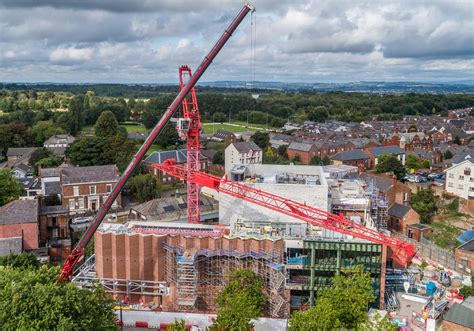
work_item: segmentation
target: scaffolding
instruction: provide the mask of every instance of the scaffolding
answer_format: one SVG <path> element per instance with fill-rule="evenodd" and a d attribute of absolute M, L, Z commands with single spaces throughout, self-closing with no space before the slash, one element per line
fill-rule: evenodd
<path fill-rule="evenodd" d="M 375 226 L 376 226 L 377 230 L 387 230 L 388 214 L 388 202 L 386 198 L 384 193 L 379 190 L 373 181 L 369 184 L 370 200 L 371 216 Z"/>
<path fill-rule="evenodd" d="M 271 317 L 278 318 L 284 318 L 288 316 L 289 310 L 289 300 L 285 293 L 285 276 L 282 258 L 282 252 L 276 251 L 271 252 L 259 251 L 260 252 L 216 249 L 217 250 L 202 249 L 191 252 L 179 246 L 174 246 L 164 243 L 163 247 L 166 253 L 166 280 L 170 286 L 175 286 L 177 290 L 177 297 L 174 303 L 176 311 L 217 312 L 216 299 L 217 295 L 224 287 L 228 283 L 231 272 L 243 268 L 251 270 L 263 280 L 264 291 L 268 298 L 265 309 L 266 314 Z"/>

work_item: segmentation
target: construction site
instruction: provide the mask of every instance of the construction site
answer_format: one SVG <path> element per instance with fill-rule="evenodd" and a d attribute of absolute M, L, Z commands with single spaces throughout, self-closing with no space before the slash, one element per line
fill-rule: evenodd
<path fill-rule="evenodd" d="M 391 234 L 387 229 L 389 203 L 386 194 L 380 191 L 373 182 L 356 179 L 342 179 L 341 172 L 357 174 L 346 166 L 326 168 L 321 166 L 283 165 L 254 163 L 254 152 L 250 146 L 241 159 L 253 162 L 226 164 L 231 174 L 216 176 L 200 171 L 201 125 L 194 85 L 247 14 L 253 10 L 252 5 L 246 4 L 193 75 L 188 65 L 179 68 L 180 92 L 152 131 L 127 168 L 64 265 L 61 274 L 61 280 L 70 280 L 82 287 L 92 287 L 97 281 L 118 301 L 132 309 L 163 312 L 217 314 L 216 297 L 227 283 L 231 272 L 243 268 L 251 270 L 263 280 L 265 294 L 268 299 L 264 311 L 265 318 L 287 319 L 293 310 L 304 309 L 315 304 L 319 292 L 331 286 L 331 279 L 345 268 L 354 265 L 362 265 L 371 276 L 373 293 L 376 298 L 371 307 L 396 312 L 400 307 L 400 301 L 394 293 L 407 285 L 406 295 L 413 299 L 414 288 L 419 288 L 418 293 L 439 293 L 439 301 L 425 300 L 433 316 L 446 306 L 444 296 L 449 285 L 444 274 L 433 273 L 431 279 L 444 281 L 434 289 L 427 283 L 422 286 L 415 269 L 405 269 L 415 256 L 414 246 Z M 180 116 L 176 122 L 179 136 L 186 141 L 187 164 L 177 164 L 174 159 L 147 166 L 184 181 L 187 187 L 186 202 L 174 203 L 169 199 L 164 203 L 154 202 L 131 211 L 127 219 L 101 224 L 113 202 L 119 195 L 131 173 L 139 166 L 149 148 L 174 113 Z M 95 254 L 84 259 L 84 249 L 93 237 Z M 203 193 L 206 197 L 206 209 L 201 212 Z M 159 208 L 160 212 L 154 213 L 148 209 Z M 401 316 L 399 326 L 403 326 L 404 320 Z M 153 218 L 143 216 L 147 212 Z"/>

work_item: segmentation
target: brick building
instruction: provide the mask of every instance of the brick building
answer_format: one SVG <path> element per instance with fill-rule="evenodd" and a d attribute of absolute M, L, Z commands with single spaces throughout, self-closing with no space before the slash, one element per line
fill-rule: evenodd
<path fill-rule="evenodd" d="M 361 178 L 369 184 L 373 183 L 379 192 L 384 195 L 384 196 L 387 201 L 389 206 L 395 203 L 401 204 L 405 204 L 410 201 L 411 196 L 412 192 L 410 188 L 406 185 L 397 180 L 394 176 L 383 174 L 363 173 L 365 174 L 361 174 Z"/>
<path fill-rule="evenodd" d="M 357 166 L 358 168 L 367 169 L 369 168 L 369 156 L 364 152 L 360 150 L 352 150 L 348 151 L 341 152 L 331 157 L 331 159 L 335 165 L 344 164 L 344 165 Z"/>
<path fill-rule="evenodd" d="M 409 206 L 404 205 L 395 203 L 389 207 L 388 212 L 389 219 L 388 220 L 388 229 L 398 232 L 402 233 L 408 236 L 409 232 L 409 226 L 419 223 L 420 215 L 414 210 Z"/>
<path fill-rule="evenodd" d="M 60 173 L 60 177 L 62 201 L 62 206 L 69 206 L 70 213 L 72 214 L 98 210 L 119 180 L 120 175 L 116 165 L 103 165 L 105 166 L 73 167 L 61 168 Z M 118 207 L 121 203 L 120 194 L 111 207 Z"/>
<path fill-rule="evenodd" d="M 69 206 L 58 205 L 56 206 L 41 206 L 39 212 L 39 238 L 40 246 L 44 247 L 48 247 L 48 254 L 52 261 L 58 261 L 66 259 L 71 250 L 71 235 L 69 225 L 70 216 L 69 213 Z"/>
<path fill-rule="evenodd" d="M 455 257 L 457 262 L 465 267 L 466 267 L 472 270 L 474 269 L 474 238 L 456 248 L 455 253 Z"/>
<path fill-rule="evenodd" d="M 0 251 L 8 254 L 9 250 L 13 252 L 29 251 L 39 249 L 38 207 L 38 200 L 34 199 L 32 200 L 15 200 L 8 203 L 0 208 L 0 240 L 0 245 L 5 246 L 0 248 Z M 12 247 L 12 242 L 20 242 L 21 238 L 21 248 L 16 245 L 16 248 L 9 249 L 5 247 Z"/>
<path fill-rule="evenodd" d="M 315 145 L 314 144 L 306 143 L 300 143 L 294 142 L 289 145 L 287 149 L 288 158 L 291 160 L 298 158 L 301 163 L 307 165 L 309 165 L 312 158 L 316 156 L 317 156 L 317 149 Z"/>

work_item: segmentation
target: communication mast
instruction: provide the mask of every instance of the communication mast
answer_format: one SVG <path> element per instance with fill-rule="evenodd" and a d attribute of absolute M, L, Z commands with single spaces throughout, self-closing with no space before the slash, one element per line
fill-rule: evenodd
<path fill-rule="evenodd" d="M 193 87 L 182 102 L 181 106 L 182 112 L 182 118 L 178 118 L 178 133 L 181 139 L 186 139 L 187 153 L 187 165 L 188 171 L 200 171 L 200 142 L 201 124 L 195 88 Z M 188 223 L 200 223 L 200 188 L 199 184 L 187 180 L 187 201 Z M 182 90 L 192 76 L 192 72 L 189 66 L 185 65 L 179 67 L 180 90 Z"/>

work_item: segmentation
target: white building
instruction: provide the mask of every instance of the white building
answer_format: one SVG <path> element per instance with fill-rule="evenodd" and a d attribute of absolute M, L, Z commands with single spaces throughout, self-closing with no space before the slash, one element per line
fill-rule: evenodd
<path fill-rule="evenodd" d="M 235 166 L 243 183 L 255 188 L 327 211 L 329 207 L 328 196 L 328 185 L 321 166 L 280 165 L 268 164 L 251 164 L 246 166 Z M 317 227 L 313 227 L 300 220 L 228 195 L 223 194 L 219 195 L 219 223 L 230 225 L 232 234 L 262 235 L 266 232 L 276 232 L 283 236 L 314 236 L 339 237 L 339 235 Z"/>
<path fill-rule="evenodd" d="M 256 144 L 252 140 L 247 142 L 236 142 L 229 145 L 225 150 L 225 174 L 229 176 L 230 175 L 230 171 L 234 165 L 240 165 L 261 164 L 263 159 L 263 152 L 261 148 Z"/>
<path fill-rule="evenodd" d="M 445 170 L 446 174 L 446 186 L 445 188 L 447 192 L 467 200 L 474 200 L 474 164 L 470 158 L 460 163 L 456 164 L 449 168 Z"/>
<path fill-rule="evenodd" d="M 69 134 L 57 134 L 59 135 L 54 135 L 52 136 L 44 142 L 43 146 L 46 148 L 52 148 L 63 147 L 65 148 L 70 146 L 75 140 L 75 138 Z"/>

